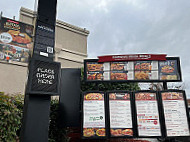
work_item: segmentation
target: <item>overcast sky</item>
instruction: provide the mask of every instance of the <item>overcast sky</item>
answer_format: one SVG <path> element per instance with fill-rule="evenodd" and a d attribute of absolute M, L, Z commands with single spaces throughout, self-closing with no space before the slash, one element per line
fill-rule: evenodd
<path fill-rule="evenodd" d="M 88 38 L 88 58 L 96 58 L 97 56 L 111 54 L 125 54 L 148 53 L 164 53 L 170 56 L 175 56 L 180 57 L 183 80 L 185 84 L 185 90 L 190 99 L 190 46 L 190 0 L 58 0 L 57 19 L 61 20 L 79 27 L 85 28 L 91 32 Z M 34 0 L 0 0 L 0 10 L 3 11 L 3 16 L 11 18 L 15 15 L 18 21 L 19 15 L 19 10 L 21 6 L 34 10 Z"/>

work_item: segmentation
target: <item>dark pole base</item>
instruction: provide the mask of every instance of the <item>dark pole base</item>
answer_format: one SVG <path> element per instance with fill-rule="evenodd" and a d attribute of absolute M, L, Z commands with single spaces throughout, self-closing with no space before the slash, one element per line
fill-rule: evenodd
<path fill-rule="evenodd" d="M 50 106 L 51 96 L 29 95 L 25 95 L 24 113 L 23 120 L 23 124 L 21 132 L 21 142 L 48 142 L 48 134 L 49 124 Z"/>

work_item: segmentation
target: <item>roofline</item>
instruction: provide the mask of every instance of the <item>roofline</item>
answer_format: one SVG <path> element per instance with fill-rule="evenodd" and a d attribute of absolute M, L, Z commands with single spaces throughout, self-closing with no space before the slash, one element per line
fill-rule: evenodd
<path fill-rule="evenodd" d="M 56 26 L 59 26 L 72 31 L 75 32 L 86 35 L 87 36 L 88 36 L 90 32 L 87 30 L 85 29 L 87 28 L 83 28 L 70 24 L 65 22 L 57 19 L 56 22 Z M 35 18 L 37 14 L 37 12 L 27 8 L 23 7 L 20 8 L 20 13 L 25 14 L 23 15 L 32 16 L 30 17 Z"/>

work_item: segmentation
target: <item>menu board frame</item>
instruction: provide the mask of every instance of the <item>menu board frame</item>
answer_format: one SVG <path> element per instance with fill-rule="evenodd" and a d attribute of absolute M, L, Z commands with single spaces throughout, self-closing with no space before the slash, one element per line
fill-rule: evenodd
<path fill-rule="evenodd" d="M 108 91 L 106 92 L 107 100 L 108 100 L 107 103 L 108 108 L 109 108 L 107 113 L 108 117 L 108 133 L 110 138 L 136 138 L 136 134 L 137 134 L 136 132 L 135 125 L 134 121 L 135 122 L 134 106 L 133 93 L 130 91 L 124 91 L 116 90 L 114 91 Z M 130 104 L 131 112 L 132 120 L 132 124 L 133 136 L 111 136 L 110 127 L 110 109 L 109 100 L 110 102 L 109 95 L 111 93 L 126 93 L 130 94 Z"/>
<path fill-rule="evenodd" d="M 108 137 L 108 126 L 107 128 L 108 124 L 108 120 L 107 115 L 108 117 L 107 110 L 108 107 L 106 102 L 107 102 L 106 92 L 102 91 L 87 91 L 82 93 L 81 102 L 81 138 L 84 139 L 107 139 Z M 83 108 L 84 104 L 84 96 L 89 93 L 99 93 L 104 94 L 104 104 L 105 120 L 105 130 L 106 134 L 105 136 L 97 137 L 99 136 L 85 137 L 83 135 L 83 128 L 84 116 L 84 112 Z"/>
<path fill-rule="evenodd" d="M 136 136 L 139 138 L 162 138 L 164 136 L 163 121 L 161 118 L 162 118 L 162 110 L 160 106 L 159 95 L 158 91 L 146 90 L 142 90 L 138 91 L 134 91 L 132 94 L 133 94 L 134 106 L 133 105 L 134 109 L 134 113 L 135 115 L 134 120 L 135 124 L 134 122 L 134 127 L 136 130 Z M 138 93 L 142 93 L 140 92 L 145 93 L 155 93 L 156 95 L 157 104 L 158 108 L 159 119 L 161 134 L 161 136 L 139 136 L 138 125 L 137 118 L 137 114 L 136 101 L 135 94 Z"/>
<path fill-rule="evenodd" d="M 160 95 L 164 92 L 179 92 L 183 94 L 183 98 L 184 98 L 183 100 L 185 104 L 185 109 L 187 117 L 187 121 L 189 130 L 190 132 L 190 120 L 189 113 L 188 104 L 186 100 L 187 100 L 185 91 L 184 90 L 180 90 L 171 89 L 167 90 L 159 91 L 159 95 L 160 103 L 159 103 L 161 107 L 159 108 L 161 108 L 161 112 L 163 113 L 161 113 L 163 120 L 162 118 L 163 122 L 162 120 L 163 125 L 163 129 L 164 131 L 163 136 L 169 138 L 174 138 L 178 137 L 182 138 L 185 137 L 183 138 L 188 137 L 190 137 L 190 135 L 188 136 L 167 136 L 166 124 L 165 123 L 164 108 L 162 99 L 162 95 Z"/>
<path fill-rule="evenodd" d="M 87 82 L 124 82 L 122 83 L 127 82 L 181 82 L 182 80 L 181 70 L 180 65 L 180 58 L 178 57 L 166 57 L 166 60 L 176 60 L 177 65 L 176 69 L 177 67 L 178 75 L 178 79 L 176 80 L 160 80 L 159 78 L 160 74 L 159 73 L 159 68 L 158 71 L 158 78 L 156 81 L 155 79 L 153 80 L 154 79 L 150 80 L 152 79 L 146 80 L 135 80 L 135 76 L 133 80 L 110 80 L 112 79 L 106 80 L 88 80 L 87 77 L 87 62 L 97 62 L 98 64 L 98 59 L 88 59 L 84 60 L 84 81 Z M 159 62 L 163 62 L 162 61 L 158 61 L 158 65 L 159 67 Z M 111 73 L 111 70 L 109 70 L 109 73 Z M 155 61 L 153 60 L 147 60 L 150 61 Z M 135 70 L 133 70 L 134 72 L 135 75 Z M 120 61 L 123 62 L 125 61 Z M 137 61 L 132 61 L 135 62 Z M 110 63 L 112 62 L 107 62 Z M 131 60 L 130 62 L 132 62 Z M 102 70 L 101 72 L 103 72 Z"/>

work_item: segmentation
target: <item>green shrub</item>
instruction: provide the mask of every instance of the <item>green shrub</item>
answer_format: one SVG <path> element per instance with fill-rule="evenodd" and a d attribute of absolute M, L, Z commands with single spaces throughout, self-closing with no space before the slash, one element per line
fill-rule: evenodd
<path fill-rule="evenodd" d="M 12 142 L 16 141 L 17 138 L 18 140 L 18 134 L 17 136 L 19 129 L 20 131 L 21 125 L 22 112 L 23 106 L 23 96 L 19 95 L 14 96 L 4 95 L 4 93 L 0 93 L 0 141 L 5 142 Z"/>
<path fill-rule="evenodd" d="M 68 139 L 67 134 L 68 130 L 64 128 L 60 128 L 58 123 L 59 121 L 58 122 L 59 114 L 59 100 L 53 100 L 51 101 L 50 114 L 50 118 L 49 133 L 49 140 L 47 141 L 52 142 L 65 142 L 69 141 L 69 137 Z"/>
<path fill-rule="evenodd" d="M 19 139 L 20 134 L 22 117 L 23 113 L 24 99 L 24 95 L 17 94 L 12 95 L 6 95 L 2 92 L 0 92 L 0 142 L 17 142 L 15 141 Z M 59 101 L 57 100 L 52 100 L 50 109 L 51 109 L 50 113 L 50 117 L 49 136 L 49 142 L 64 142 L 68 141 L 68 139 L 66 135 L 68 130 L 61 128 L 58 127 L 58 116 L 59 118 L 58 109 Z"/>

